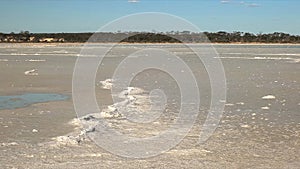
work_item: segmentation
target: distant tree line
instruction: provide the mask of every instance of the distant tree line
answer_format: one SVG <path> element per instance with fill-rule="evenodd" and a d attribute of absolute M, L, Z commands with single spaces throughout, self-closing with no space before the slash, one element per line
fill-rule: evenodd
<path fill-rule="evenodd" d="M 116 32 L 118 33 L 111 32 L 89 33 L 31 33 L 28 31 L 22 31 L 18 33 L 0 33 L 0 42 L 9 43 L 26 43 L 30 42 L 32 43 L 49 42 L 47 43 L 56 42 L 67 42 L 71 43 L 80 42 L 87 42 L 93 34 L 93 38 L 89 42 L 113 42 L 136 43 L 178 43 L 182 42 L 189 43 L 199 43 L 203 42 L 222 43 L 300 43 L 300 35 L 291 35 L 286 33 L 278 32 L 271 33 L 265 34 L 262 33 L 256 34 L 245 32 L 227 32 L 223 31 L 215 32 L 208 32 L 198 33 L 186 31 L 179 32 L 177 31 L 155 33 L 151 32 Z"/>

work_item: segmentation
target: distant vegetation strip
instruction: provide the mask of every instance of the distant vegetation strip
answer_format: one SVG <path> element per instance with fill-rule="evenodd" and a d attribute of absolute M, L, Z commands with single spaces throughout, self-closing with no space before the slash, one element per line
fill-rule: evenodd
<path fill-rule="evenodd" d="M 292 35 L 285 33 L 277 32 L 266 34 L 261 33 L 257 34 L 241 32 L 226 32 L 222 31 L 216 32 L 210 32 L 196 33 L 187 31 L 177 32 L 173 31 L 169 32 L 161 32 L 157 33 L 151 32 L 119 32 L 115 33 L 111 32 L 87 33 L 31 33 L 28 31 L 22 31 L 19 33 L 0 33 L 0 43 L 55 43 L 59 42 L 61 43 L 65 42 L 70 43 L 81 43 L 89 41 L 90 42 L 105 42 L 103 43 L 112 42 L 137 43 L 178 43 L 182 42 L 189 43 L 201 43 L 205 42 L 220 43 L 300 43 L 300 35 Z M 92 41 L 88 39 L 94 34 Z"/>

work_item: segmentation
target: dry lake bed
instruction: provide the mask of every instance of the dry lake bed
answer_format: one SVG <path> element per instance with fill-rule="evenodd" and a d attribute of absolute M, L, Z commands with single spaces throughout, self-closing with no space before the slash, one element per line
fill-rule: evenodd
<path fill-rule="evenodd" d="M 113 113 L 114 108 L 110 88 L 113 83 L 110 79 L 119 63 L 130 54 L 145 48 L 155 48 L 168 50 L 179 56 L 189 67 L 193 73 L 198 83 L 201 102 L 198 116 L 193 127 L 184 139 L 176 146 L 170 150 L 156 156 L 148 158 L 126 158 L 118 156 L 97 145 L 86 136 L 74 109 L 72 97 L 72 80 L 75 63 L 84 44 L 50 44 L 0 44 L 0 168 L 97 168 L 296 168 L 300 167 L 300 45 L 246 45 L 231 45 L 219 44 L 213 45 L 219 55 L 216 59 L 221 59 L 226 76 L 227 92 L 226 100 L 219 100 L 225 103 L 225 109 L 216 130 L 206 142 L 199 144 L 199 133 L 209 110 L 211 90 L 208 75 L 202 63 L 189 49 L 177 44 L 120 44 L 110 51 L 100 64 L 95 81 L 95 94 L 104 119 L 108 121 L 111 127 L 136 137 L 146 137 L 155 135 L 167 129 L 178 113 L 180 108 L 180 100 L 179 89 L 174 79 L 167 74 L 158 70 L 146 70 L 133 79 L 132 85 L 143 92 L 136 92 L 134 98 L 143 98 L 147 91 L 157 88 L 164 90 L 168 100 L 161 117 L 151 124 L 136 124 L 128 123 L 121 115 Z M 147 99 L 131 105 L 142 109 L 147 107 Z M 89 48 L 99 49 L 104 48 L 108 44 L 92 44 Z M 204 44 L 192 44 L 201 50 L 208 46 Z"/>

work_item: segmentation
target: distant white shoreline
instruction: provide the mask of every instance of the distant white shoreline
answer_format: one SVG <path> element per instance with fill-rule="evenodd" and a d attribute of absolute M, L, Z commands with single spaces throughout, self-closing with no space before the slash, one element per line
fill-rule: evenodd
<path fill-rule="evenodd" d="M 69 45 L 76 45 L 93 44 L 100 44 L 98 45 L 104 44 L 102 45 L 117 44 L 115 43 L 92 43 L 88 42 L 82 43 L 76 42 L 74 43 L 0 43 L 0 46 L 5 45 L 22 45 L 26 46 L 30 45 L 37 46 L 50 46 Z M 253 46 L 258 45 L 282 45 L 289 46 L 293 45 L 296 46 L 300 46 L 300 43 L 186 43 L 184 44 L 195 45 L 255 45 Z M 119 43 L 122 45 L 179 45 L 183 43 L 181 43 Z"/>

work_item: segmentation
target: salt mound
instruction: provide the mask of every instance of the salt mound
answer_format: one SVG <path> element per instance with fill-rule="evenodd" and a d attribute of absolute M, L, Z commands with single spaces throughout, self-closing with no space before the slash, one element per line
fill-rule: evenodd
<path fill-rule="evenodd" d="M 261 107 L 262 110 L 269 110 L 270 108 L 266 106 L 265 107 Z"/>
<path fill-rule="evenodd" d="M 34 69 L 26 71 L 23 73 L 26 75 L 38 75 L 37 69 Z"/>
<path fill-rule="evenodd" d="M 267 96 L 263 96 L 262 99 L 267 100 L 273 99 L 277 98 L 273 95 L 265 95 Z"/>
<path fill-rule="evenodd" d="M 59 136 L 55 138 L 52 139 L 56 142 L 52 145 L 57 146 L 62 146 L 62 145 L 66 146 L 66 145 L 70 146 L 74 146 L 79 144 L 83 141 L 87 139 L 86 133 L 85 131 L 81 131 L 80 134 L 76 135 L 72 134 L 67 136 Z"/>
<path fill-rule="evenodd" d="M 108 106 L 108 108 L 101 111 L 100 116 L 102 118 L 115 118 L 122 117 L 122 115 L 118 112 L 116 107 L 112 106 Z"/>
<path fill-rule="evenodd" d="M 113 80 L 111 79 L 107 79 L 103 81 L 99 81 L 99 83 L 103 86 L 100 86 L 104 89 L 112 89 L 112 87 L 113 83 L 112 85 Z"/>

